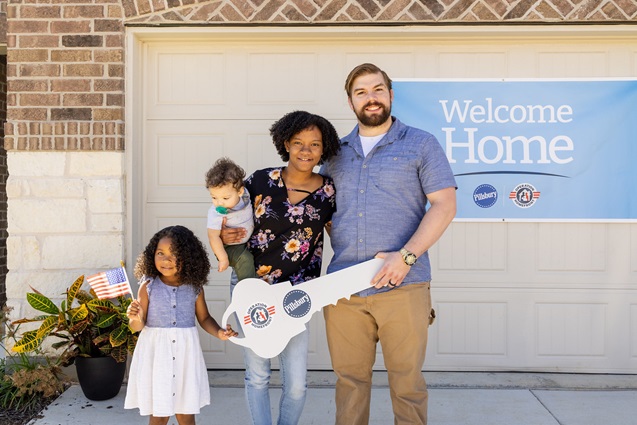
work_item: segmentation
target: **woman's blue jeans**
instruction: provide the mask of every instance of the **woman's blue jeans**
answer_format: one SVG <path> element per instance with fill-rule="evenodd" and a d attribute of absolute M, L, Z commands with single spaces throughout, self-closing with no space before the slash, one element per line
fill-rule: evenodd
<path fill-rule="evenodd" d="M 298 425 L 306 398 L 307 382 L 307 358 L 309 339 L 309 331 L 306 327 L 306 330 L 292 338 L 286 347 L 278 356 L 280 367 L 282 390 L 277 425 Z M 253 425 L 272 425 L 272 418 L 270 404 L 269 386 L 271 373 L 271 360 L 257 356 L 250 348 L 244 348 L 244 358 L 246 367 L 245 378 L 245 384 L 246 396 Z"/>
<path fill-rule="evenodd" d="M 278 356 L 279 361 L 282 390 L 277 425 L 298 425 L 306 398 L 307 382 L 307 358 L 309 342 L 309 330 L 306 324 L 306 330 L 292 338 L 286 347 Z M 272 418 L 270 405 L 269 386 L 271 374 L 271 360 L 260 357 L 248 348 L 244 348 L 244 362 L 246 367 L 245 378 L 245 389 L 248 406 L 253 425 L 272 425 Z M 232 293 L 238 281 L 234 270 L 231 275 L 230 292 Z"/>

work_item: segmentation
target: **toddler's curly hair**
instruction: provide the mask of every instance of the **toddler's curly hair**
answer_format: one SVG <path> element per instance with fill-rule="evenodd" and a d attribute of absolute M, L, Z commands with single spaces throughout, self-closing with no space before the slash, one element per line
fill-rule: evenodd
<path fill-rule="evenodd" d="M 213 166 L 208 171 L 205 178 L 206 182 L 206 188 L 217 187 L 230 184 L 237 190 L 241 189 L 244 185 L 243 180 L 245 177 L 245 171 L 239 166 L 227 157 L 222 157 L 217 160 Z"/>
<path fill-rule="evenodd" d="M 320 116 L 304 111 L 294 111 L 285 115 L 273 124 L 270 129 L 270 134 L 279 155 L 284 162 L 288 162 L 290 158 L 285 146 L 285 143 L 291 140 L 293 136 L 305 130 L 316 128 L 320 130 L 322 136 L 323 148 L 323 152 L 319 164 L 321 164 L 337 154 L 340 149 L 340 140 L 337 132 L 331 123 L 326 119 Z"/>
<path fill-rule="evenodd" d="M 171 241 L 171 254 L 175 256 L 176 260 L 177 276 L 182 284 L 192 285 L 198 288 L 203 287 L 207 282 L 210 266 L 207 252 L 202 243 L 189 228 L 179 225 L 164 228 L 156 233 L 151 239 L 146 247 L 138 256 L 134 270 L 135 277 L 139 280 L 144 276 L 154 278 L 161 275 L 155 264 L 155 254 L 159 241 L 164 238 L 169 238 Z"/>

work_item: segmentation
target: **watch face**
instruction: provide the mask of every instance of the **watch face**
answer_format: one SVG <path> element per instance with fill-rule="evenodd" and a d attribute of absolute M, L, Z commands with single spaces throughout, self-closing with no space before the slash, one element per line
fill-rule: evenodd
<path fill-rule="evenodd" d="M 411 266 L 416 263 L 417 258 L 416 255 L 410 252 L 405 249 L 402 249 L 401 252 L 404 261 L 407 265 Z"/>

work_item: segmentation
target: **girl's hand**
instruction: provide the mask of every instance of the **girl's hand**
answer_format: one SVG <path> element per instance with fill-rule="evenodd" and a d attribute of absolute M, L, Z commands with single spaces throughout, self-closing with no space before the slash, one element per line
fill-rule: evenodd
<path fill-rule="evenodd" d="M 143 318 L 143 310 L 141 304 L 138 300 L 133 300 L 127 309 L 127 310 L 126 314 L 130 321 L 137 321 L 142 322 Z"/>
<path fill-rule="evenodd" d="M 219 329 L 217 333 L 217 337 L 221 340 L 227 340 L 231 337 L 239 336 L 237 332 L 233 330 L 230 324 L 227 324 L 226 328 L 225 330 L 221 328 Z"/>

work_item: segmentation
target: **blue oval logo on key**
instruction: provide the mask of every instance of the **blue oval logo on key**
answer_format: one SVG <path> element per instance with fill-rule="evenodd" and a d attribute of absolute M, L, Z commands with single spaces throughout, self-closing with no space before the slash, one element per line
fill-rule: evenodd
<path fill-rule="evenodd" d="M 308 314 L 310 310 L 311 305 L 311 301 L 310 297 L 306 292 L 301 290 L 296 289 L 292 290 L 285 295 L 283 302 L 283 307 L 285 312 L 290 316 L 296 318 L 300 318 Z"/>

